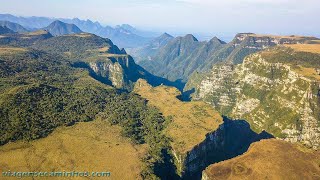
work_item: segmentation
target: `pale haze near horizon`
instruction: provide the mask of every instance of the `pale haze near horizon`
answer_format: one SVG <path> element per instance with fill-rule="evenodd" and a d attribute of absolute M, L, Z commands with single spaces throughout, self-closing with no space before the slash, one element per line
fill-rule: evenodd
<path fill-rule="evenodd" d="M 138 28 L 160 32 L 166 32 L 174 34 L 195 33 L 211 36 L 228 36 L 240 32 L 250 32 L 268 34 L 276 34 L 289 35 L 293 34 L 302 35 L 311 35 L 320 37 L 320 24 L 318 18 L 320 15 L 319 9 L 320 5 L 320 0 L 223 0 L 148 0 L 119 0 L 115 1 L 107 0 L 71 0 L 67 1 L 59 0 L 9 0 L 11 1 L 0 0 L 0 13 L 7 13 L 19 16 L 37 16 L 63 18 L 71 18 L 90 19 L 94 21 L 98 21 L 104 25 L 130 24 Z"/>

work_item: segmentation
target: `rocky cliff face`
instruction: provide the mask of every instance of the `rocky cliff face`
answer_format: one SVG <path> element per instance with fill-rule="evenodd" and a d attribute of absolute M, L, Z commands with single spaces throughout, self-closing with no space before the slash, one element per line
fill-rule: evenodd
<path fill-rule="evenodd" d="M 226 45 L 224 49 L 221 50 L 221 52 L 217 52 L 214 58 L 219 62 L 219 58 L 223 60 L 230 63 L 237 64 L 242 63 L 245 56 L 277 45 L 286 44 L 304 44 L 309 43 L 313 40 L 319 40 L 314 37 L 300 36 L 282 36 L 266 35 L 262 35 L 251 33 L 238 33 L 235 37 L 231 42 Z"/>
<path fill-rule="evenodd" d="M 138 78 L 142 76 L 142 74 L 139 74 L 137 65 L 134 62 L 134 61 L 131 56 L 127 55 L 117 55 L 102 59 L 98 59 L 94 62 L 90 62 L 89 65 L 91 69 L 95 74 L 96 76 L 101 78 L 105 81 L 107 81 L 113 85 L 115 87 L 121 89 L 132 89 L 132 83 L 136 81 Z"/>
<path fill-rule="evenodd" d="M 89 33 L 80 33 L 76 34 L 71 34 L 49 38 L 38 42 L 32 46 L 34 48 L 56 54 L 59 54 L 72 62 L 75 67 L 85 68 L 88 69 L 93 77 L 102 82 L 113 86 L 119 89 L 131 90 L 133 87 L 133 82 L 136 82 L 140 78 L 145 78 L 153 85 L 158 85 L 162 83 L 166 83 L 165 79 L 158 78 L 149 73 L 134 62 L 134 59 L 129 55 L 128 55 L 124 49 L 119 49 L 110 39 L 106 39 Z M 1 37 L 0 39 L 0 45 L 1 43 Z"/>
<path fill-rule="evenodd" d="M 109 84 L 119 89 L 123 89 L 131 91 L 133 88 L 134 84 L 139 78 L 144 79 L 153 86 L 158 86 L 162 84 L 172 86 L 172 82 L 162 78 L 155 76 L 144 69 L 140 66 L 136 64 L 134 60 L 130 55 L 124 54 L 109 54 L 106 56 L 98 57 L 94 57 L 84 63 L 87 65 L 80 65 L 83 67 L 89 68 L 92 76 L 104 83 Z"/>
<path fill-rule="evenodd" d="M 250 46 L 248 46 L 250 44 L 254 44 L 257 46 L 251 48 L 265 48 L 271 46 L 283 44 L 305 44 L 309 42 L 310 41 L 318 39 L 314 37 L 300 36 L 293 36 L 295 35 L 289 36 L 282 36 L 266 35 L 262 35 L 251 33 L 240 33 L 238 34 L 237 34 L 233 41 L 233 44 L 236 46 L 240 45 L 241 43 L 246 41 L 249 42 L 248 44 L 247 47 L 250 48 Z"/>
<path fill-rule="evenodd" d="M 239 118 L 248 120 L 256 132 L 265 130 L 277 137 L 292 142 L 301 142 L 314 148 L 318 148 L 320 144 L 320 121 L 319 116 L 320 112 L 319 108 L 320 96 L 320 76 L 311 72 L 316 72 L 316 64 L 306 65 L 298 61 L 292 64 L 290 60 L 297 60 L 294 52 L 282 52 L 277 55 L 278 59 L 270 58 L 271 51 L 267 51 L 248 56 L 241 65 L 222 64 L 214 66 L 211 72 L 197 77 L 198 81 L 190 81 L 187 85 L 187 89 L 195 88 L 195 93 L 193 97 L 195 100 L 200 99 L 212 104 L 218 111 L 233 118 Z M 310 59 L 312 56 L 308 53 L 303 55 Z M 290 61 L 284 62 L 283 57 L 287 57 Z M 320 62 L 316 60 L 313 62 Z"/>
<path fill-rule="evenodd" d="M 252 142 L 265 138 L 273 137 L 265 132 L 258 134 L 251 130 L 249 123 L 243 120 L 231 120 L 226 117 L 222 117 L 209 105 L 203 102 L 198 101 L 188 102 L 183 102 L 176 98 L 180 93 L 176 88 L 164 86 L 153 87 L 144 80 L 138 80 L 135 85 L 134 92 L 147 99 L 149 105 L 152 105 L 158 108 L 166 118 L 170 119 L 164 130 L 165 135 L 170 138 L 170 144 L 176 168 L 176 172 L 184 179 L 200 179 L 202 171 L 210 164 L 224 160 L 229 159 L 245 152 Z"/>

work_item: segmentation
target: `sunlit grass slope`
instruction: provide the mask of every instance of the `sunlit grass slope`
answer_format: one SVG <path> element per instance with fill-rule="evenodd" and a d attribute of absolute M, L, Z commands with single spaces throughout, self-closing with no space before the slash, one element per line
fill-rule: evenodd
<path fill-rule="evenodd" d="M 33 171 L 78 171 L 111 172 L 110 179 L 121 179 L 125 180 L 134 179 L 141 179 L 140 175 L 142 167 L 141 157 L 146 153 L 146 146 L 140 145 L 133 145 L 130 139 L 126 138 L 121 135 L 121 128 L 117 126 L 110 126 L 106 121 L 100 120 L 96 120 L 91 122 L 79 123 L 73 126 L 65 127 L 60 127 L 47 137 L 37 140 L 29 142 L 20 142 L 10 143 L 0 147 L 0 170 L 5 171 L 24 171 L 28 172 Z M 72 179 L 82 179 L 80 178 L 69 178 Z M 81 178 L 85 180 L 90 178 Z M 0 179 L 5 179 L 3 176 Z"/>
<path fill-rule="evenodd" d="M 262 140 L 251 145 L 248 151 L 244 154 L 235 158 L 211 165 L 203 172 L 204 176 L 203 179 L 207 180 L 220 179 L 320 179 L 320 152 L 305 148 L 300 145 L 273 139 L 271 140 Z"/>
<path fill-rule="evenodd" d="M 166 135 L 172 139 L 172 145 L 173 149 L 179 153 L 185 153 L 204 140 L 206 134 L 213 131 L 217 129 L 222 122 L 222 117 L 209 105 L 203 102 L 183 102 L 176 97 L 180 95 L 180 93 L 176 88 L 172 87 L 163 86 L 153 87 L 148 84 L 145 80 L 140 79 L 137 83 L 134 91 L 142 96 L 142 97 L 147 99 L 149 104 L 154 106 L 158 108 L 162 112 L 165 117 L 170 119 L 171 121 L 165 130 Z"/>

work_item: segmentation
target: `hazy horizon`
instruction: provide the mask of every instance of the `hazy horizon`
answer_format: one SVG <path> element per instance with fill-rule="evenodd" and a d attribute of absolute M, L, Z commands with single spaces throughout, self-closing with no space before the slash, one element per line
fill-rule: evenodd
<path fill-rule="evenodd" d="M 157 32 L 167 32 L 174 35 L 180 35 L 190 33 L 209 37 L 216 36 L 220 37 L 223 36 L 228 37 L 240 32 L 249 32 L 267 34 L 294 35 L 310 35 L 319 37 L 320 33 L 318 31 L 320 25 L 313 22 L 315 17 L 319 17 L 320 13 L 316 8 L 320 6 L 320 2 L 315 0 L 306 0 L 301 3 L 297 0 L 227 0 L 222 2 L 215 0 L 154 0 L 150 1 L 144 0 L 120 0 L 116 2 L 108 0 L 95 0 L 71 1 L 65 2 L 61 0 L 49 1 L 31 0 L 27 1 L 15 0 L 11 0 L 10 3 L 0 0 L 1 5 L 0 9 L 0 13 L 5 14 L 10 14 L 18 16 L 35 16 L 61 18 L 73 18 L 88 19 L 99 22 L 103 25 L 108 25 L 129 24 L 139 29 L 147 30 Z"/>

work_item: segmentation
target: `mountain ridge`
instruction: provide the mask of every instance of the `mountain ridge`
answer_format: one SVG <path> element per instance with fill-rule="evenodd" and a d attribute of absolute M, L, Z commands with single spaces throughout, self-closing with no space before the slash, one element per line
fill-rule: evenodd
<path fill-rule="evenodd" d="M 69 19 L 65 18 L 58 18 L 38 17 L 34 16 L 28 17 L 15 16 L 10 14 L 0 14 L 0 20 L 8 21 L 19 24 L 31 31 L 43 28 L 49 26 L 53 22 L 57 20 L 67 23 L 71 24 L 75 24 L 77 26 L 82 30 L 86 32 L 95 34 L 99 36 L 111 39 L 114 43 L 123 48 L 141 46 L 148 42 L 153 37 L 158 33 L 154 33 L 142 31 L 135 29 L 131 25 L 129 29 L 134 30 L 134 32 L 128 31 L 128 27 L 120 25 L 115 27 L 106 26 L 102 26 L 98 21 L 94 22 L 88 19 L 86 20 L 81 20 L 78 18 Z"/>
<path fill-rule="evenodd" d="M 19 24 L 10 22 L 11 21 L 0 21 L 0 26 L 5 26 L 15 32 L 19 33 L 23 33 L 28 32 L 28 30 Z"/>
<path fill-rule="evenodd" d="M 248 55 L 265 49 L 267 48 L 284 44 L 297 44 L 316 43 L 319 39 L 315 37 L 301 36 L 286 36 L 262 35 L 251 33 L 238 33 L 231 42 L 227 43 L 215 37 L 208 41 L 198 41 L 193 35 L 188 34 L 183 37 L 176 37 L 175 39 L 171 40 L 164 46 L 160 48 L 151 56 L 146 60 L 138 61 L 138 63 L 147 70 L 161 77 L 167 78 L 171 81 L 178 81 L 182 82 L 179 88 L 183 87 L 192 73 L 209 71 L 214 64 L 225 62 L 233 64 L 237 64 L 242 63 L 243 59 Z"/>
<path fill-rule="evenodd" d="M 57 36 L 69 34 L 76 34 L 84 32 L 78 28 L 80 27 L 75 26 L 77 25 L 65 23 L 59 20 L 57 20 L 51 23 L 51 24 L 44 28 L 42 29 L 46 30 L 52 34 L 52 35 Z"/>
<path fill-rule="evenodd" d="M 207 61 L 209 56 L 216 50 L 221 48 L 224 42 L 217 38 L 213 38 L 208 42 L 203 42 L 199 41 L 191 34 L 186 34 L 188 35 L 177 37 L 172 39 L 164 46 L 160 47 L 156 53 L 150 59 L 152 60 L 145 60 L 137 63 L 144 67 L 144 68 L 158 76 L 162 77 L 167 78 L 171 81 L 182 81 L 182 84 L 178 87 L 179 89 L 183 88 L 183 84 L 187 79 L 191 73 L 206 61 Z"/>
<path fill-rule="evenodd" d="M 15 32 L 13 31 L 7 27 L 5 26 L 0 26 L 0 35 L 3 34 L 11 34 Z"/>
<path fill-rule="evenodd" d="M 126 48 L 127 52 L 134 57 L 134 58 L 137 63 L 141 61 L 148 60 L 152 60 L 153 55 L 154 56 L 158 49 L 164 46 L 170 41 L 173 39 L 174 39 L 174 37 L 167 33 L 163 33 L 163 34 L 153 39 L 145 45 L 141 47 L 133 48 Z"/>

